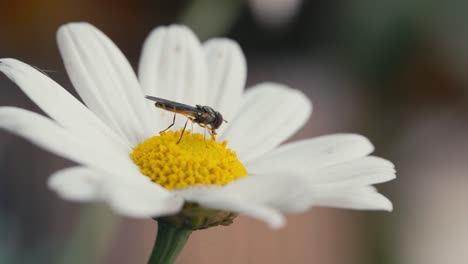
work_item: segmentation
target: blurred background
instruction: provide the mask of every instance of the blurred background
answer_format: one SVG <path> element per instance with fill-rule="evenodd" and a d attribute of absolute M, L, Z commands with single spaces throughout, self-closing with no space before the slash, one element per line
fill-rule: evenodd
<path fill-rule="evenodd" d="M 391 160 L 397 165 L 398 180 L 377 187 L 394 202 L 394 213 L 365 212 L 318 208 L 301 215 L 289 215 L 286 229 L 271 231 L 265 224 L 240 216 L 230 227 L 219 227 L 193 233 L 177 263 L 236 263 L 405 264 L 468 263 L 468 86 L 468 1 L 404 0 L 309 1 L 305 0 L 202 0 L 180 1 L 138 0 L 129 1 L 55 0 L 31 1 L 0 1 L 0 57 L 14 57 L 45 70 L 50 76 L 76 95 L 67 77 L 55 43 L 55 32 L 60 25 L 72 21 L 90 21 L 112 38 L 128 57 L 133 66 L 137 65 L 143 40 L 153 27 L 174 23 L 182 23 L 191 27 L 202 40 L 217 36 L 226 36 L 239 42 L 246 55 L 249 69 L 248 85 L 263 81 L 275 81 L 303 90 L 314 102 L 314 112 L 308 123 L 292 140 L 339 132 L 361 133 L 369 137 L 377 148 L 375 154 Z M 16 136 L 0 131 L 0 263 L 146 263 L 154 239 L 157 225 L 151 220 L 135 220 L 116 216 L 103 205 L 82 205 L 63 201 L 46 188 L 46 179 L 53 171 L 73 165 L 68 161 L 46 152 Z M 40 112 L 3 74 L 0 78 L 0 105 L 13 105 Z"/>

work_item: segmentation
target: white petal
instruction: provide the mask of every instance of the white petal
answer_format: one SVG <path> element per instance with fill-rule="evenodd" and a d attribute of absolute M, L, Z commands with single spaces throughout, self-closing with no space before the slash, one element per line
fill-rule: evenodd
<path fill-rule="evenodd" d="M 116 134 L 79 101 L 58 84 L 48 77 L 32 67 L 17 60 L 11 59 L 0 59 L 0 70 L 20 87 L 27 96 L 32 100 L 46 113 L 64 127 L 76 134 L 104 147 L 104 146 L 115 151 L 124 152 L 128 153 L 130 150 L 130 143 Z"/>
<path fill-rule="evenodd" d="M 236 116 L 228 125 L 224 133 L 220 136 L 220 140 L 228 140 L 230 148 L 236 151 L 241 161 L 246 162 L 254 159 L 266 153 L 294 134 L 299 128 L 303 126 L 311 114 L 312 106 L 310 101 L 303 93 L 298 90 L 288 88 L 282 85 L 270 83 L 257 85 L 257 86 L 247 91 L 242 99 L 242 103 Z"/>
<path fill-rule="evenodd" d="M 249 200 L 254 203 L 258 203 L 272 205 L 281 200 L 292 192 L 305 191 L 305 181 L 300 177 L 293 175 L 286 177 L 282 174 L 273 174 L 266 176 L 259 176 L 253 175 L 242 178 L 227 185 L 222 190 L 229 193 L 235 193 L 241 195 L 244 199 Z"/>
<path fill-rule="evenodd" d="M 151 32 L 144 44 L 140 61 L 139 70 L 139 77 L 143 89 L 146 94 L 160 97 L 188 104 L 196 104 L 205 103 L 206 99 L 206 67 L 200 42 L 190 29 L 184 26 L 177 25 L 173 25 L 168 27 L 159 27 Z"/>
<path fill-rule="evenodd" d="M 61 198 L 66 200 L 86 202 L 100 199 L 99 193 L 99 189 L 102 179 L 102 175 L 93 170 L 85 167 L 78 166 L 76 167 L 67 168 L 56 172 L 49 177 L 48 184 L 49 188 L 57 193 Z"/>
<path fill-rule="evenodd" d="M 270 227 L 276 229 L 284 227 L 286 221 L 284 217 L 280 212 L 269 206 L 263 203 L 259 203 L 242 194 L 243 193 L 226 191 L 225 188 L 209 187 L 191 187 L 193 188 L 182 189 L 174 191 L 176 193 L 182 196 L 186 200 L 195 202 L 209 208 L 234 212 L 244 214 L 257 219 L 264 221 L 270 225 Z"/>
<path fill-rule="evenodd" d="M 250 173 L 258 174 L 262 174 L 281 171 L 285 171 L 303 173 L 310 173 L 315 170 L 344 162 L 365 156 L 372 152 L 374 149 L 368 139 L 362 136 L 353 134 L 335 134 L 298 141 L 283 145 L 258 159 L 250 161 L 244 164 Z"/>
<path fill-rule="evenodd" d="M 144 44 L 139 66 L 139 77 L 141 85 L 145 94 L 160 97 L 166 99 L 191 105 L 202 104 L 206 104 L 207 99 L 206 66 L 200 42 L 190 29 L 184 26 L 176 25 L 165 27 L 159 27 L 151 32 Z M 163 119 L 160 123 L 162 129 L 168 126 L 172 119 L 172 114 L 161 110 L 153 110 L 158 112 L 158 118 Z M 183 122 L 177 122 L 174 130 L 183 125 Z"/>
<path fill-rule="evenodd" d="M 291 202 L 294 206 L 294 200 L 288 200 L 289 197 L 306 197 L 310 198 L 314 193 L 309 191 L 310 189 L 307 183 L 303 177 L 298 177 L 295 175 L 288 175 L 286 178 L 284 174 L 272 174 L 267 177 L 251 175 L 232 182 L 220 189 L 218 188 L 211 189 L 207 188 L 191 191 L 188 189 L 190 196 L 183 195 L 186 199 L 204 203 L 204 205 L 212 207 L 215 203 L 216 208 L 228 210 L 229 202 L 234 201 L 241 203 L 245 203 L 245 207 L 251 206 L 255 207 L 260 206 L 267 208 L 274 211 L 283 211 L 287 212 Z M 252 214 L 251 212 L 238 211 L 241 213 Z M 308 205 L 311 203 L 307 199 Z M 264 221 L 269 220 L 266 217 Z M 286 202 L 286 206 L 282 205 Z"/>
<path fill-rule="evenodd" d="M 56 154 L 85 165 L 108 176 L 102 178 L 101 189 L 103 193 L 101 197 L 110 202 L 114 209 L 126 215 L 137 217 L 146 215 L 157 216 L 180 209 L 182 200 L 162 187 L 150 181 L 148 177 L 142 175 L 128 157 L 116 155 L 110 152 L 96 148 L 75 136 L 56 124 L 51 120 L 35 113 L 14 107 L 0 107 L 0 127 L 25 138 L 42 147 Z M 55 183 L 51 185 L 57 187 L 60 183 Z M 146 197 L 149 202 L 143 202 Z M 154 203 L 152 208 L 149 203 Z"/>
<path fill-rule="evenodd" d="M 111 127 L 124 136 L 134 145 L 142 141 L 155 133 L 154 124 L 150 117 L 151 106 L 144 97 L 136 77 L 131 66 L 122 53 L 110 39 L 92 25 L 85 23 L 71 23 L 61 27 L 57 34 L 59 48 L 66 68 L 72 82 L 83 100 L 90 109 Z"/>
<path fill-rule="evenodd" d="M 131 184 L 115 182 L 108 182 L 104 187 L 104 199 L 109 202 L 112 208 L 119 213 L 126 216 L 138 218 L 158 217 L 175 214 L 182 208 L 184 201 L 181 197 L 172 194 L 168 195 L 164 192 L 160 192 L 160 186 L 150 181 L 149 182 L 133 183 Z"/>
<path fill-rule="evenodd" d="M 154 183 L 149 181 L 145 182 L 121 182 L 117 179 L 113 179 L 87 167 L 73 167 L 56 172 L 49 178 L 48 185 L 52 190 L 56 191 L 61 198 L 68 200 L 79 201 L 83 202 L 90 201 L 107 201 L 117 213 L 127 216 L 139 218 L 156 217 L 177 213 L 185 202 L 180 197 L 173 195 L 168 195 L 164 192 L 160 192 L 159 187 Z"/>
<path fill-rule="evenodd" d="M 254 175 L 240 179 L 227 185 L 224 189 L 225 192 L 237 194 L 250 201 L 254 203 L 265 204 L 283 212 L 302 212 L 310 208 L 315 200 L 323 193 L 329 194 L 330 190 L 334 191 L 338 189 L 333 186 L 317 186 L 308 182 L 305 178 L 292 174 L 273 173 L 267 176 L 264 175 L 260 176 Z"/>
<path fill-rule="evenodd" d="M 375 191 L 371 194 L 369 190 L 373 188 L 369 186 L 356 185 L 354 182 L 346 182 L 335 184 L 316 184 L 301 176 L 293 174 L 273 174 L 246 177 L 229 184 L 222 190 L 233 195 L 239 195 L 244 199 L 256 204 L 263 204 L 271 207 L 286 213 L 293 213 L 303 212 L 314 206 L 325 206 L 347 208 L 377 210 L 388 210 L 387 204 L 382 201 L 389 201 Z M 368 199 L 375 198 L 375 204 Z"/>
<path fill-rule="evenodd" d="M 361 186 L 386 182 L 396 178 L 394 166 L 390 161 L 380 158 L 372 156 L 362 158 L 353 160 L 320 169 L 308 168 L 307 164 L 301 164 L 295 167 L 292 165 L 289 169 L 287 166 L 271 163 L 269 171 L 266 170 L 260 174 L 254 174 L 258 177 L 270 177 L 271 174 L 276 174 L 281 173 L 285 175 L 292 174 L 302 177 L 309 184 L 329 184 L 351 186 Z M 248 171 L 251 172 L 251 171 L 248 167 Z"/>
<path fill-rule="evenodd" d="M 371 186 L 366 186 L 358 189 L 352 190 L 348 192 L 343 195 L 337 195 L 329 197 L 326 197 L 322 200 L 316 202 L 316 205 L 339 208 L 344 208 L 362 210 L 380 210 L 391 211 L 393 210 L 393 206 L 390 200 L 381 194 L 377 192 L 375 188 Z"/>
<path fill-rule="evenodd" d="M 373 186 L 363 186 L 357 187 L 353 185 L 348 186 L 340 184 L 332 185 L 308 185 L 306 184 L 308 191 L 303 193 L 292 193 L 284 197 L 275 204 L 275 208 L 277 208 L 284 212 L 295 213 L 304 212 L 310 208 L 319 206 L 324 207 L 345 208 L 363 210 L 391 210 L 391 202 L 385 197 L 377 192 Z"/>
<path fill-rule="evenodd" d="M 329 193 L 331 189 L 336 190 L 337 188 L 326 186 L 315 186 L 309 183 L 303 178 L 296 175 L 272 174 L 265 177 L 252 175 L 241 179 L 227 185 L 224 189 L 225 192 L 241 196 L 244 199 L 254 203 L 263 204 L 285 213 L 290 212 L 303 212 L 311 207 L 313 204 L 322 193 Z"/>
<path fill-rule="evenodd" d="M 33 112 L 18 108 L 12 107 L 0 107 L 0 127 L 20 136 L 49 151 L 58 155 L 88 166 L 99 171 L 108 173 L 120 180 L 139 181 L 151 181 L 146 177 L 141 175 L 137 168 L 127 155 L 123 155 L 111 152 L 105 149 L 101 149 L 91 144 L 84 139 L 80 138 L 61 127 L 51 120 Z M 161 191 L 167 191 L 161 187 Z"/>
<path fill-rule="evenodd" d="M 321 169 L 311 173 L 310 177 L 307 177 L 308 182 L 319 184 L 343 184 L 361 186 L 381 183 L 395 179 L 395 171 L 394 166 L 390 161 L 380 158 L 372 156 L 366 157 L 350 161 L 333 166 Z M 302 174 L 298 173 L 300 175 L 307 175 L 307 173 Z"/>
<path fill-rule="evenodd" d="M 222 114 L 224 118 L 229 121 L 233 119 L 238 106 L 240 103 L 246 80 L 246 73 L 247 69 L 245 57 L 241 49 L 237 43 L 229 39 L 211 39 L 203 45 L 208 71 L 208 100 L 207 104 Z M 220 132 L 225 127 L 221 125 Z"/>

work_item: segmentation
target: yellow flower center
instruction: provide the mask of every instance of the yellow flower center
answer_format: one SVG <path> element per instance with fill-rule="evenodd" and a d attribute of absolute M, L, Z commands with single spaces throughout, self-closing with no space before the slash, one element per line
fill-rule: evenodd
<path fill-rule="evenodd" d="M 153 181 L 169 190 L 186 187 L 194 185 L 224 185 L 236 179 L 247 175 L 247 171 L 237 157 L 235 152 L 226 147 L 227 141 L 221 143 L 211 139 L 205 139 L 203 135 L 186 130 L 181 141 L 177 144 L 181 134 L 181 130 L 175 131 L 162 132 L 160 135 L 150 138 L 136 146 L 130 156 L 134 162 L 140 169 L 141 173 L 149 177 Z"/>

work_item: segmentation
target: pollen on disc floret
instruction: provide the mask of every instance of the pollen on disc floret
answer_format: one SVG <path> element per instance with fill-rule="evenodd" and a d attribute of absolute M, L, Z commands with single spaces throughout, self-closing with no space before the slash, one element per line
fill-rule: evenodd
<path fill-rule="evenodd" d="M 150 138 L 136 146 L 130 156 L 134 162 L 140 169 L 141 173 L 149 177 L 155 182 L 169 190 L 186 187 L 194 185 L 224 185 L 236 179 L 247 175 L 247 171 L 237 157 L 235 152 L 226 147 L 227 141 L 221 143 L 211 139 L 205 139 L 203 135 L 186 130 L 181 141 L 177 144 L 181 134 L 181 130 L 175 131 L 162 132 L 160 135 Z"/>

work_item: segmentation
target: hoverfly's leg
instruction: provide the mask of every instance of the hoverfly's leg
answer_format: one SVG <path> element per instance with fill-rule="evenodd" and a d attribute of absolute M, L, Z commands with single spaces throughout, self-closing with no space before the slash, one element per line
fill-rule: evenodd
<path fill-rule="evenodd" d="M 205 146 L 208 147 L 208 145 L 206 143 L 206 134 L 207 126 L 203 124 L 200 124 L 199 122 L 199 126 L 203 128 L 204 128 L 204 138 Z"/>
<path fill-rule="evenodd" d="M 209 147 L 208 146 L 206 142 L 206 132 L 207 128 L 206 127 L 202 127 L 204 128 L 204 139 L 205 147 Z"/>
<path fill-rule="evenodd" d="M 171 124 L 165 129 L 159 132 L 161 133 L 166 131 L 170 128 L 175 124 L 176 114 L 175 112 L 174 115 L 173 119 L 172 124 Z"/>
<path fill-rule="evenodd" d="M 177 144 L 179 144 L 182 138 L 186 128 L 187 124 L 189 120 L 188 118 L 187 121 L 186 121 L 183 129 L 181 133 L 181 135 L 178 141 L 177 140 Z"/>
<path fill-rule="evenodd" d="M 211 137 L 212 140 L 216 140 L 216 135 L 217 135 L 216 131 L 212 128 L 210 129 L 209 130 Z"/>

